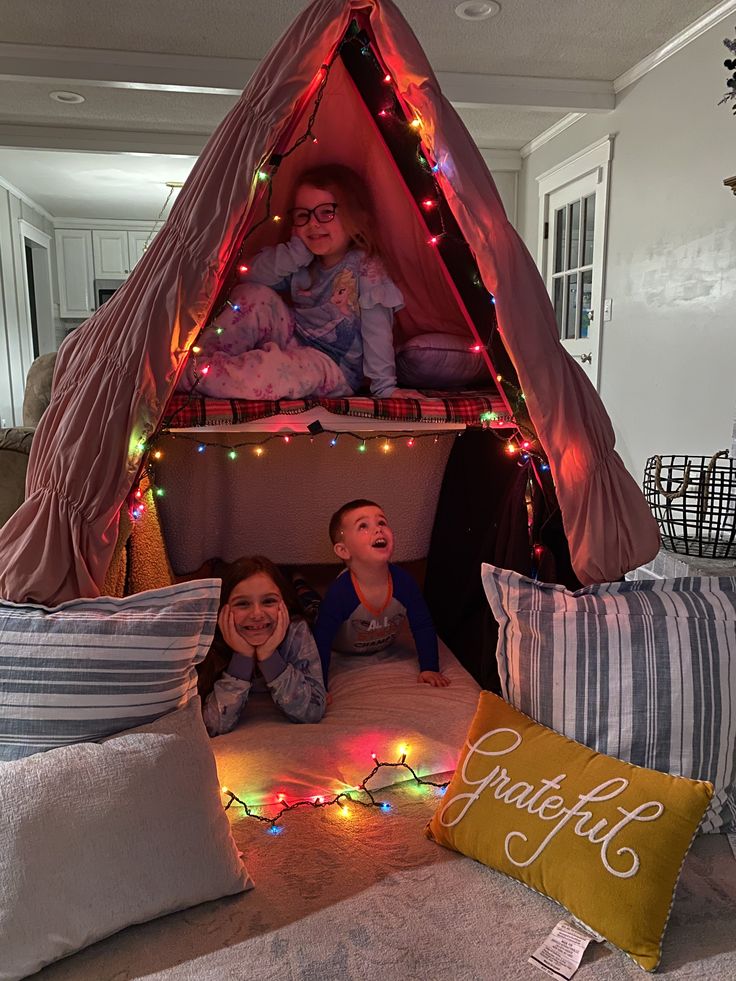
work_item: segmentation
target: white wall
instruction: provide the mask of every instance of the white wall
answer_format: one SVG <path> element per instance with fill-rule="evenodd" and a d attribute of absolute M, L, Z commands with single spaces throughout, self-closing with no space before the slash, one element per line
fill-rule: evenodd
<path fill-rule="evenodd" d="M 55 290 L 55 257 L 53 253 L 54 228 L 50 221 L 0 183 L 0 427 L 22 425 L 22 405 L 26 374 L 33 358 L 31 329 L 27 314 L 23 268 L 23 256 L 24 244 L 20 226 L 21 219 L 50 236 L 52 277 L 51 282 Z"/>
<path fill-rule="evenodd" d="M 601 394 L 616 429 L 618 450 L 636 479 L 640 482 L 646 458 L 655 453 L 708 454 L 730 446 L 736 405 L 736 199 L 721 181 L 736 174 L 736 120 L 727 106 L 717 106 L 726 84 L 723 38 L 728 32 L 725 20 L 618 95 L 618 108 L 608 115 L 588 115 L 525 159 L 521 179 L 519 229 L 530 251 L 536 256 L 539 201 L 536 177 L 609 133 L 615 134 L 611 173 L 608 248 L 604 295 L 613 298 L 613 319 L 602 327 Z"/>

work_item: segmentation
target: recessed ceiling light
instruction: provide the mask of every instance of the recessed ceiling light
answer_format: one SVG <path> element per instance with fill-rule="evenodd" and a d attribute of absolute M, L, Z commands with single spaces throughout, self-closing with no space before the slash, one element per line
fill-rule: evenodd
<path fill-rule="evenodd" d="M 85 102 L 85 97 L 77 93 L 69 91 L 54 91 L 49 94 L 49 97 L 53 100 L 65 104 L 77 104 Z"/>
<path fill-rule="evenodd" d="M 466 0 L 455 7 L 455 14 L 462 19 L 473 21 L 485 19 L 498 13 L 501 9 L 500 4 L 492 0 L 486 0 L 486 2 L 476 2 L 476 0 Z"/>

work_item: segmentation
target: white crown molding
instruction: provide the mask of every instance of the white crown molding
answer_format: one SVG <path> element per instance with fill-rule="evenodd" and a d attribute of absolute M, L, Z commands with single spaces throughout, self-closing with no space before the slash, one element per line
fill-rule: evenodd
<path fill-rule="evenodd" d="M 0 176 L 0 187 L 3 187 L 53 224 L 53 216 L 44 208 L 32 199 L 21 190 Z"/>
<path fill-rule="evenodd" d="M 76 229 L 150 231 L 155 226 L 159 226 L 160 222 L 156 220 L 145 220 L 127 219 L 123 220 L 113 219 L 85 218 L 70 218 L 58 217 L 53 219 L 54 229 Z"/>
<path fill-rule="evenodd" d="M 736 0 L 725 0 L 704 14 L 664 44 L 614 80 L 613 87 L 616 94 L 620 92 L 651 71 L 670 57 L 680 51 L 722 20 L 733 14 L 736 10 Z"/>
<path fill-rule="evenodd" d="M 612 86 L 616 95 L 662 63 L 671 56 L 684 48 L 712 27 L 736 11 L 736 0 L 725 0 L 703 15 L 664 44 L 614 80 Z M 523 146 L 520 151 L 521 157 L 525 158 L 549 142 L 586 114 L 572 112 Z"/>
<path fill-rule="evenodd" d="M 480 152 L 486 164 L 491 171 L 499 172 L 503 171 L 510 172 L 517 172 L 521 170 L 522 164 L 521 156 L 518 149 L 494 148 L 486 148 L 480 147 Z"/>
<path fill-rule="evenodd" d="M 3 43 L 0 47 L 1 80 L 43 82 L 59 87 L 89 86 L 238 96 L 259 64 L 257 60 L 43 46 Z M 446 97 L 459 108 L 477 108 L 485 106 L 515 106 L 531 109 L 582 111 L 608 111 L 615 106 L 615 92 L 608 81 L 509 76 L 473 73 L 439 72 L 437 78 Z"/>
<path fill-rule="evenodd" d="M 198 156 L 212 133 L 165 133 L 153 131 L 137 131 L 72 127 L 0 124 L 0 146 L 27 149 L 66 150 L 81 152 L 108 152 L 113 153 L 130 152 Z"/>
<path fill-rule="evenodd" d="M 553 139 L 576 122 L 584 117 L 585 113 L 570 113 L 535 137 L 521 148 L 519 152 L 522 159 L 527 157 Z"/>

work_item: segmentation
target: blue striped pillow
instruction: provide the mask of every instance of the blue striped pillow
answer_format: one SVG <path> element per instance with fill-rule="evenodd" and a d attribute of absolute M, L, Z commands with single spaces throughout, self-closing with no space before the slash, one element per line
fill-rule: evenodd
<path fill-rule="evenodd" d="M 183 583 L 126 597 L 72 600 L 52 609 L 34 605 L 23 605 L 0 601 L 0 761 L 10 761 L 71 743 L 90 741 L 150 722 L 184 705 L 197 691 L 196 664 L 204 658 L 215 634 L 221 580 L 209 579 Z"/>
<path fill-rule="evenodd" d="M 736 578 L 689 578 L 594 585 L 572 593 L 561 586 L 537 583 L 513 572 L 484 564 L 481 575 L 489 603 L 499 626 L 497 657 L 504 699 L 537 721 L 600 752 L 634 764 L 714 783 L 715 794 L 703 824 L 703 831 L 736 831 Z"/>

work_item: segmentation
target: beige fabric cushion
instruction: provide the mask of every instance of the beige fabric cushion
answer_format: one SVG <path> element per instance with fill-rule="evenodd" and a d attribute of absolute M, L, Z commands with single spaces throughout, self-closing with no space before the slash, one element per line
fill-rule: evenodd
<path fill-rule="evenodd" d="M 24 426 L 35 428 L 38 424 L 44 412 L 50 403 L 53 375 L 57 353 L 55 351 L 40 356 L 34 360 L 30 367 L 27 375 L 23 406 L 23 422 Z"/>
<path fill-rule="evenodd" d="M 187 706 L 145 727 L 129 730 L 98 744 L 84 742 L 0 765 L 0 981 L 15 981 L 60 958 L 131 925 L 252 887 L 224 814 L 214 760 L 201 717 L 199 698 L 194 698 Z"/>

